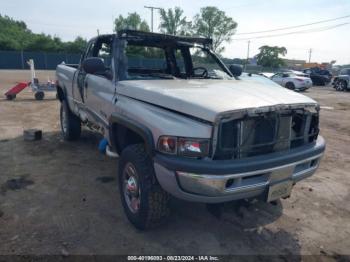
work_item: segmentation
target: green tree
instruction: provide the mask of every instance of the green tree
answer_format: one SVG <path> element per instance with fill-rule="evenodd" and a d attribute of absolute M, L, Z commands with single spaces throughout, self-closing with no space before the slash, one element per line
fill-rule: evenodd
<path fill-rule="evenodd" d="M 206 6 L 208 7 L 201 8 L 199 13 L 194 18 L 193 29 L 196 35 L 202 36 L 213 39 L 213 50 L 217 52 L 217 53 L 221 53 L 225 48 L 221 45 L 225 42 L 230 42 L 231 38 L 234 34 L 237 27 L 237 23 L 230 17 L 226 16 L 225 12 L 218 9 L 218 8 L 210 6 Z"/>
<path fill-rule="evenodd" d="M 36 34 L 32 32 L 27 28 L 26 24 L 22 21 L 17 21 L 7 16 L 0 16 L 0 50 L 15 50 L 34 51 L 57 52 L 80 53 L 84 50 L 86 44 L 86 40 L 78 36 L 73 42 L 63 42 L 60 38 L 56 36 L 52 36 L 44 34 Z"/>
<path fill-rule="evenodd" d="M 256 57 L 257 57 L 257 64 L 262 66 L 267 67 L 277 68 L 285 64 L 282 58 L 279 58 L 279 55 L 285 56 L 287 54 L 287 50 L 285 47 L 271 46 L 264 45 L 259 48 L 260 52 Z"/>
<path fill-rule="evenodd" d="M 52 52 L 56 52 L 62 50 L 62 46 L 59 46 L 60 43 L 57 43 L 57 39 L 56 38 L 56 43 L 51 36 L 43 34 L 33 34 L 29 42 L 25 47 L 24 49 L 28 51 L 37 51 Z"/>
<path fill-rule="evenodd" d="M 176 7 L 173 9 L 169 8 L 167 11 L 164 9 L 160 9 L 160 23 L 159 28 L 162 33 L 164 33 L 174 35 L 184 35 L 189 33 L 189 30 L 191 26 L 191 23 L 186 21 L 186 17 L 184 16 L 183 15 L 183 11 L 180 7 Z"/>
<path fill-rule="evenodd" d="M 115 19 L 114 23 L 116 32 L 123 29 L 127 29 L 144 31 L 148 32 L 151 30 L 150 29 L 146 21 L 141 19 L 140 15 L 135 12 L 133 13 L 129 13 L 127 17 L 124 18 L 122 15 L 119 15 L 119 17 Z"/>
<path fill-rule="evenodd" d="M 78 37 L 77 36 L 73 42 L 69 42 L 65 43 L 65 51 L 68 53 L 82 53 L 85 49 L 87 44 L 87 40 L 79 36 Z"/>
<path fill-rule="evenodd" d="M 24 22 L 20 21 L 16 21 L 11 18 L 7 16 L 0 16 L 0 50 L 20 50 L 24 48 L 30 40 L 33 33 L 29 30 Z"/>

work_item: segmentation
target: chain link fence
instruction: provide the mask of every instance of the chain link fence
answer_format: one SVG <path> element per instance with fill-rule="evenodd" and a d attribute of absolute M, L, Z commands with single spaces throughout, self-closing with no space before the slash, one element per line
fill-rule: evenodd
<path fill-rule="evenodd" d="M 70 64 L 78 64 L 80 59 L 80 54 L 53 53 L 43 52 L 38 52 L 16 51 L 0 51 L 0 69 L 28 69 L 27 61 L 30 59 L 33 59 L 35 64 L 36 69 L 48 70 L 52 70 L 56 69 L 57 65 L 63 62 Z"/>

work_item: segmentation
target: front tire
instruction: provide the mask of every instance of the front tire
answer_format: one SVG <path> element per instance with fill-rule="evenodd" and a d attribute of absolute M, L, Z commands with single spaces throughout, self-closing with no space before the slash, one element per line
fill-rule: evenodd
<path fill-rule="evenodd" d="M 79 138 L 81 133 L 81 122 L 80 118 L 73 114 L 69 108 L 67 103 L 65 99 L 61 102 L 60 115 L 61 130 L 64 140 L 70 141 L 75 140 Z"/>
<path fill-rule="evenodd" d="M 137 228 L 141 230 L 157 226 L 167 218 L 170 213 L 169 204 L 169 195 L 160 186 L 156 180 L 154 170 L 151 159 L 146 152 L 143 144 L 135 144 L 127 147 L 122 152 L 118 168 L 119 188 L 123 207 L 129 221 Z"/>

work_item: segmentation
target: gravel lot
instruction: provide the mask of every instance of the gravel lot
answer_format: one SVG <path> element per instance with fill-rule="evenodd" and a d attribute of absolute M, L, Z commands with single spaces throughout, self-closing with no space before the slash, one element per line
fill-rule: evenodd
<path fill-rule="evenodd" d="M 29 71 L 0 71 L 0 254 L 154 254 L 245 254 L 324 255 L 323 260 L 337 260 L 341 254 L 350 254 L 350 92 L 336 92 L 330 87 L 315 87 L 304 94 L 317 100 L 323 108 L 321 114 L 321 133 L 327 141 L 326 154 L 317 173 L 312 177 L 296 185 L 290 199 L 278 201 L 276 205 L 259 202 L 248 203 L 244 201 L 209 207 L 202 204 L 189 203 L 174 199 L 172 202 L 173 210 L 170 220 L 159 228 L 144 232 L 139 232 L 133 228 L 124 215 L 120 201 L 116 178 L 116 173 L 118 161 L 100 154 L 97 149 L 99 136 L 86 130 L 79 141 L 71 143 L 64 142 L 60 136 L 58 112 L 59 104 L 52 93 L 47 95 L 44 101 L 35 101 L 30 90 L 23 91 L 14 101 L 7 101 L 2 94 L 17 81 L 29 80 Z M 35 142 L 25 142 L 22 137 L 23 129 L 38 128 L 43 129 L 43 140 Z M 46 81 L 48 75 L 54 78 L 54 72 L 37 71 L 37 74 L 42 81 Z"/>

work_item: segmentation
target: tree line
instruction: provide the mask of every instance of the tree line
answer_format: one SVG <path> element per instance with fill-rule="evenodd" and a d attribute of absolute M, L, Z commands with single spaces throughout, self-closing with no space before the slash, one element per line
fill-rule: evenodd
<path fill-rule="evenodd" d="M 230 41 L 236 30 L 238 24 L 231 17 L 227 16 L 225 12 L 213 6 L 208 6 L 200 9 L 200 12 L 194 16 L 192 20 L 190 20 L 184 15 L 184 11 L 179 7 L 159 10 L 160 19 L 159 30 L 162 33 L 174 35 L 197 36 L 209 38 L 213 39 L 213 50 L 218 53 L 222 53 L 224 50 L 223 44 Z M 121 15 L 115 19 L 115 31 L 123 29 L 129 29 L 145 31 L 150 31 L 150 27 L 146 21 L 141 19 L 140 15 L 135 12 L 133 13 L 129 13 L 125 18 Z"/>
<path fill-rule="evenodd" d="M 86 45 L 87 41 L 78 35 L 74 41 L 63 42 L 59 37 L 43 34 L 36 34 L 31 31 L 23 21 L 17 21 L 7 16 L 2 16 L 0 13 L 0 50 L 11 50 L 18 51 L 22 50 L 27 51 L 35 51 L 67 53 L 81 53 L 84 49 Z"/>
<path fill-rule="evenodd" d="M 227 16 L 225 12 L 213 6 L 208 6 L 200 9 L 200 12 L 194 16 L 192 20 L 190 20 L 184 15 L 184 11 L 179 7 L 159 10 L 160 18 L 159 31 L 162 33 L 174 35 L 195 36 L 199 36 L 213 39 L 213 50 L 220 55 L 224 50 L 224 43 L 231 42 L 231 38 L 235 33 L 238 25 L 233 18 Z M 277 68 L 285 64 L 283 59 L 278 56 L 285 56 L 287 52 L 286 47 L 270 46 L 264 45 L 259 48 L 260 53 L 256 55 L 257 64 L 266 67 Z M 125 17 L 121 15 L 114 20 L 115 32 L 124 29 L 130 29 L 150 32 L 150 28 L 146 20 L 141 19 L 140 15 L 135 12 L 134 13 L 130 13 Z M 245 64 L 249 62 L 245 59 L 232 59 L 224 58 L 224 61 L 228 63 L 232 63 Z"/>
<path fill-rule="evenodd" d="M 227 16 L 224 12 L 215 7 L 208 6 L 200 9 L 199 13 L 195 15 L 192 21 L 188 21 L 184 15 L 184 11 L 180 7 L 170 8 L 168 10 L 160 9 L 160 20 L 159 31 L 163 33 L 174 35 L 188 35 L 208 37 L 213 39 L 213 49 L 219 53 L 224 50 L 223 43 L 230 41 L 231 36 L 234 34 L 237 27 L 237 23 L 232 18 Z M 64 42 L 58 37 L 45 34 L 36 34 L 31 31 L 23 21 L 17 21 L 7 16 L 0 15 L 0 50 L 14 50 L 37 51 L 57 52 L 80 53 L 84 48 L 86 44 L 86 40 L 78 36 L 74 41 L 68 42 Z M 136 13 L 130 13 L 125 17 L 121 15 L 114 21 L 115 31 L 123 29 L 131 29 L 145 31 L 150 31 L 150 27 L 146 21 L 141 19 L 140 15 Z"/>
<path fill-rule="evenodd" d="M 220 55 L 225 49 L 224 44 L 230 42 L 232 37 L 235 33 L 238 25 L 236 21 L 231 17 L 227 16 L 225 12 L 213 6 L 208 6 L 202 8 L 191 20 L 186 17 L 183 10 L 179 7 L 159 10 L 160 19 L 159 30 L 162 33 L 174 35 L 197 36 L 209 38 L 213 39 L 212 49 Z M 64 42 L 57 36 L 53 36 L 45 34 L 36 34 L 31 31 L 23 21 L 17 21 L 7 16 L 0 15 L 0 50 L 13 50 L 36 51 L 54 52 L 75 53 L 81 53 L 85 48 L 87 40 L 79 36 L 73 41 Z M 284 56 L 287 52 L 286 47 L 279 47 L 261 46 L 260 53 L 256 56 L 258 65 L 273 67 L 278 67 L 283 65 L 283 60 L 277 56 L 281 55 Z M 139 30 L 149 32 L 150 27 L 146 20 L 142 19 L 138 13 L 134 12 L 125 16 L 119 15 L 114 22 L 114 32 L 124 29 L 128 29 Z M 243 59 L 241 62 L 244 64 L 249 61 Z"/>

